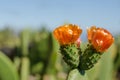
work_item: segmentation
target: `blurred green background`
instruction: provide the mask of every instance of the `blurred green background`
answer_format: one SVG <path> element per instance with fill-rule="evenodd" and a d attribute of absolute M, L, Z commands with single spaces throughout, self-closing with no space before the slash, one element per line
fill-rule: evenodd
<path fill-rule="evenodd" d="M 11 29 L 10 28 L 6 28 L 2 30 L 0 30 L 0 72 L 0 80 L 65 80 L 67 76 L 68 72 L 70 68 L 67 65 L 62 59 L 62 57 L 59 50 L 59 46 L 58 42 L 54 39 L 52 32 L 47 29 L 44 27 L 41 28 L 37 30 L 33 30 L 27 29 L 22 30 L 17 34 Z M 86 70 L 87 77 L 88 75 L 88 80 L 119 80 L 120 78 L 120 36 L 119 34 L 114 36 L 115 40 L 115 41 L 111 47 L 103 54 L 101 59 L 100 60 L 95 66 L 95 67 L 87 71 Z M 86 46 L 86 42 L 82 42 L 81 44 L 81 48 L 84 49 Z"/>

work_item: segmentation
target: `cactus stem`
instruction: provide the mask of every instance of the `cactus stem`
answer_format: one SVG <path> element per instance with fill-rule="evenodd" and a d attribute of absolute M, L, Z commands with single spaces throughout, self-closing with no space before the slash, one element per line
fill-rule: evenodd
<path fill-rule="evenodd" d="M 70 71 L 66 79 L 67 80 L 88 80 L 88 79 L 87 75 L 86 75 L 84 70 L 79 71 L 81 70 L 78 69 L 77 68 L 70 70 Z"/>

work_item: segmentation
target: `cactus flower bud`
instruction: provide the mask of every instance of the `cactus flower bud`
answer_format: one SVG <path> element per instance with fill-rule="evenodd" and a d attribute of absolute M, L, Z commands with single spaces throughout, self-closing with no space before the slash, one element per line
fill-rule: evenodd
<path fill-rule="evenodd" d="M 76 42 L 74 43 L 76 43 L 78 48 L 80 47 L 81 41 L 79 37 Z"/>

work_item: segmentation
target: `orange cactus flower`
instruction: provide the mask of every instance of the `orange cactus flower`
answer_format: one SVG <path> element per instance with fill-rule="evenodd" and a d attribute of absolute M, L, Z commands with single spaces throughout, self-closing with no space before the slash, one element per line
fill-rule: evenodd
<path fill-rule="evenodd" d="M 53 33 L 55 37 L 58 41 L 60 44 L 61 45 L 69 44 L 74 43 L 76 43 L 74 42 L 78 39 L 82 32 L 82 30 L 79 26 L 72 24 L 65 24 L 67 25 L 63 25 L 57 28 L 53 31 Z"/>
<path fill-rule="evenodd" d="M 98 52 L 103 52 L 111 46 L 111 45 L 114 41 L 114 39 L 110 32 L 103 28 L 96 28 L 96 26 L 92 26 L 91 28 L 87 29 L 87 36 L 89 41 Z"/>

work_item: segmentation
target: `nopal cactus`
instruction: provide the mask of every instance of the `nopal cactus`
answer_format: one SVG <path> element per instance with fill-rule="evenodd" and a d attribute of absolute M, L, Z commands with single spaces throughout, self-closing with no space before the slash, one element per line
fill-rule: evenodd
<path fill-rule="evenodd" d="M 88 28 L 87 33 L 87 35 L 89 43 L 86 48 L 85 51 L 82 52 L 80 46 L 79 47 L 80 43 L 81 42 L 77 43 L 76 44 L 77 39 L 78 39 L 82 32 L 82 30 L 78 27 L 80 26 L 70 24 L 64 25 L 59 27 L 55 29 L 53 33 L 55 37 L 58 41 L 60 44 L 60 51 L 63 56 L 64 61 L 70 66 L 72 70 L 71 71 L 75 69 L 79 70 L 80 72 L 91 69 L 98 61 L 103 53 L 104 53 L 104 51 L 108 49 L 114 41 L 114 39 L 112 35 L 107 30 L 103 28 L 96 28 L 96 26 L 92 26 L 91 28 Z M 73 74 L 73 75 L 76 73 L 74 73 L 70 74 L 70 77 Z M 69 78 L 68 76 L 68 80 L 72 80 Z"/>
<path fill-rule="evenodd" d="M 79 51 L 75 44 L 70 44 L 72 45 L 64 45 L 60 46 L 60 49 L 61 53 L 63 56 L 64 61 L 72 68 L 74 68 L 78 67 L 79 63 L 79 52 L 78 54 Z"/>

